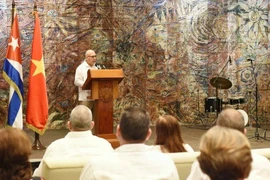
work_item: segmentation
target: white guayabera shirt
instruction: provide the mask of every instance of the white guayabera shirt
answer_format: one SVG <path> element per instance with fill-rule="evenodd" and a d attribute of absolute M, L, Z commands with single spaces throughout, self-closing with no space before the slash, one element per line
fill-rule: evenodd
<path fill-rule="evenodd" d="M 57 140 L 51 143 L 47 148 L 44 155 L 42 160 L 38 167 L 34 172 L 33 176 L 41 176 L 43 163 L 43 159 L 46 158 L 70 157 L 80 157 L 91 158 L 94 156 L 113 151 L 113 149 L 110 143 L 106 140 L 102 138 L 92 135 L 92 133 L 89 129 L 89 131 L 74 131 L 70 132 L 63 138 Z"/>
<path fill-rule="evenodd" d="M 82 87 L 85 82 L 87 78 L 88 73 L 87 75 L 89 69 L 98 69 L 95 65 L 91 66 L 85 61 L 84 62 L 80 64 L 77 68 L 75 74 L 75 78 L 74 83 L 77 87 L 78 85 L 78 100 L 81 101 L 88 101 L 90 100 L 86 98 L 88 97 L 91 92 L 90 90 L 82 90 Z"/>
<path fill-rule="evenodd" d="M 178 172 L 174 163 L 172 159 L 168 156 L 163 153 L 157 151 L 153 151 L 151 147 L 144 144 L 127 144 L 119 146 L 114 152 L 104 154 L 100 156 L 94 158 L 89 161 L 85 166 L 81 174 L 80 180 L 138 180 L 179 180 Z"/>

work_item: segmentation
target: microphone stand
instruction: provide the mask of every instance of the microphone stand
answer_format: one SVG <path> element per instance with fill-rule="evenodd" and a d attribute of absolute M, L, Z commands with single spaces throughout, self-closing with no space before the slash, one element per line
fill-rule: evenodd
<path fill-rule="evenodd" d="M 200 111 L 200 101 L 199 88 L 197 91 L 197 109 L 196 118 L 194 118 L 193 122 L 192 122 L 186 127 L 192 127 L 198 119 L 199 120 L 200 120 L 202 124 L 203 125 L 204 125 L 203 121 L 201 115 L 202 117 L 202 113 Z"/>
<path fill-rule="evenodd" d="M 265 137 L 260 136 L 258 129 L 259 128 L 258 119 L 258 92 L 257 77 L 257 73 L 255 73 L 255 67 L 253 63 L 253 60 L 249 59 L 247 59 L 251 62 L 252 68 L 252 72 L 254 77 L 255 85 L 255 118 L 256 126 L 254 136 L 249 137 L 248 139 L 256 138 L 254 139 L 259 140 L 260 138 L 266 140 L 270 141 L 270 139 L 268 139 Z"/>

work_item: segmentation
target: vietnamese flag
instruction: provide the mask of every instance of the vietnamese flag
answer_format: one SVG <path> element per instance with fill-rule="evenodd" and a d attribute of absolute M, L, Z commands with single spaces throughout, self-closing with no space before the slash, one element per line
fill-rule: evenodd
<path fill-rule="evenodd" d="M 45 132 L 48 119 L 48 102 L 47 93 L 45 72 L 43 54 L 42 41 L 40 25 L 40 20 L 36 11 L 35 14 L 35 22 L 33 38 L 32 45 L 32 55 L 30 64 L 29 83 L 28 94 L 28 98 L 26 118 L 26 123 L 27 127 L 31 129 L 37 133 L 41 135 Z"/>

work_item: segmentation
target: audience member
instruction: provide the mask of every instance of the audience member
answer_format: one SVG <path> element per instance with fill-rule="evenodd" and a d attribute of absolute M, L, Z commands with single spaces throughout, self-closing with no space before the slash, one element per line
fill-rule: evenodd
<path fill-rule="evenodd" d="M 163 115 L 158 118 L 155 124 L 156 134 L 156 139 L 154 149 L 158 150 L 165 153 L 182 152 L 194 152 L 193 148 L 189 145 L 185 143 L 184 142 L 182 138 L 181 133 L 180 126 L 178 120 L 174 117 L 170 115 Z"/>
<path fill-rule="evenodd" d="M 87 106 L 89 108 L 92 110 L 94 105 L 94 101 L 90 99 L 86 98 L 91 95 L 91 90 L 82 90 L 82 87 L 86 80 L 88 75 L 88 70 L 91 69 L 99 69 L 95 66 L 96 60 L 96 55 L 95 51 L 91 50 L 87 50 L 85 54 L 85 58 L 83 62 L 78 66 L 75 73 L 75 78 L 74 83 L 77 87 L 78 85 L 78 104 Z"/>
<path fill-rule="evenodd" d="M 210 177 L 211 180 L 242 180 L 248 176 L 250 172 L 252 159 L 250 145 L 248 139 L 240 132 L 234 129 L 224 127 L 220 126 L 213 127 L 204 134 L 200 142 L 200 154 L 198 160 L 201 170 Z"/>
<path fill-rule="evenodd" d="M 88 158 L 107 152 L 113 151 L 111 144 L 106 140 L 93 135 L 91 131 L 95 123 L 92 120 L 92 114 L 90 109 L 83 105 L 78 105 L 71 111 L 70 118 L 68 122 L 68 127 L 70 131 L 64 138 L 57 140 L 53 142 L 48 146 L 44 155 L 42 159 L 49 157 L 75 157 L 82 156 Z M 41 176 L 42 172 L 42 168 L 43 160 L 42 160 L 38 168 L 34 172 L 34 176 Z"/>
<path fill-rule="evenodd" d="M 245 127 L 248 121 L 247 119 L 246 121 L 242 115 L 242 113 L 234 109 L 229 108 L 224 110 L 219 114 L 219 115 L 217 119 L 217 126 L 227 127 L 230 128 L 238 130 L 244 134 L 246 134 L 246 130 Z M 247 180 L 268 180 L 270 176 L 270 161 L 265 157 L 256 153 L 252 152 L 252 160 L 253 158 L 251 171 L 248 178 L 245 179 Z M 190 174 L 187 180 L 209 180 L 209 177 L 202 172 L 199 166 L 199 165 L 198 161 L 195 161 L 192 166 Z"/>
<path fill-rule="evenodd" d="M 170 157 L 160 152 L 152 151 L 152 147 L 145 144 L 145 141 L 148 140 L 152 132 L 150 128 L 150 116 L 145 110 L 139 107 L 130 107 L 125 109 L 121 116 L 119 125 L 117 126 L 116 135 L 119 139 L 120 145 L 114 152 L 105 154 L 89 161 L 85 166 L 81 174 L 80 180 L 92 180 L 96 179 L 117 180 L 131 180 L 152 179 L 150 180 L 158 179 L 177 180 L 179 179 L 177 170 L 174 163 Z"/>
<path fill-rule="evenodd" d="M 1 141 L 0 150 L 0 179 L 3 180 L 30 180 L 32 176 L 32 169 L 31 164 L 29 161 L 29 157 L 32 151 L 32 146 L 29 138 L 25 132 L 19 129 L 15 128 L 8 127 L 6 128 L 0 129 L 0 143 Z"/>

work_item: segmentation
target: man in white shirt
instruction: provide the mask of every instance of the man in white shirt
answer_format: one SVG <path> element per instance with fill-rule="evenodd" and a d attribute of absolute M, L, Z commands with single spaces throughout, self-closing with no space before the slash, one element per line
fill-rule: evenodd
<path fill-rule="evenodd" d="M 80 180 L 100 180 L 98 179 L 107 180 L 141 180 L 145 179 L 150 180 L 164 179 L 169 180 L 179 180 L 178 173 L 174 163 L 170 157 L 160 152 L 152 151 L 152 147 L 145 144 L 145 141 L 148 140 L 152 132 L 150 128 L 150 118 L 148 113 L 144 109 L 137 107 L 129 107 L 122 113 L 119 124 L 117 127 L 116 132 L 120 145 L 114 152 L 104 154 L 92 159 L 86 164 L 81 173 Z"/>
<path fill-rule="evenodd" d="M 74 83 L 77 87 L 78 85 L 78 104 L 81 104 L 86 106 L 93 110 L 94 102 L 93 100 L 87 98 L 89 95 L 90 97 L 91 90 L 82 90 L 82 87 L 86 80 L 88 75 L 88 70 L 91 69 L 99 69 L 95 66 L 96 62 L 96 55 L 95 51 L 91 50 L 87 50 L 85 54 L 85 59 L 77 68 L 75 74 L 75 78 Z"/>
<path fill-rule="evenodd" d="M 246 113 L 243 113 L 243 111 L 241 111 L 233 109 L 224 109 L 219 115 L 217 121 L 217 125 L 220 126 L 226 127 L 238 130 L 246 135 L 246 131 L 245 127 L 248 121 L 248 119 L 243 119 L 245 118 L 243 117 L 248 118 Z M 257 154 L 253 152 L 252 155 L 252 168 L 250 172 L 249 177 L 244 180 L 268 180 L 270 177 L 270 161 L 265 157 L 261 155 Z M 192 165 L 191 171 L 187 179 L 188 180 L 210 180 L 210 179 L 207 175 L 203 173 L 197 160 Z"/>
<path fill-rule="evenodd" d="M 47 148 L 43 158 L 44 159 L 48 157 L 52 158 L 63 157 L 81 157 L 90 158 L 104 153 L 113 151 L 111 144 L 106 140 L 102 138 L 93 135 L 91 131 L 95 123 L 92 120 L 92 115 L 91 110 L 87 107 L 83 105 L 78 105 L 71 111 L 70 118 L 68 122 L 68 127 L 70 131 L 64 138 L 56 140 L 50 144 Z M 33 176 L 41 176 L 42 172 L 42 168 L 43 160 L 42 160 L 38 168 L 34 172 Z"/>

